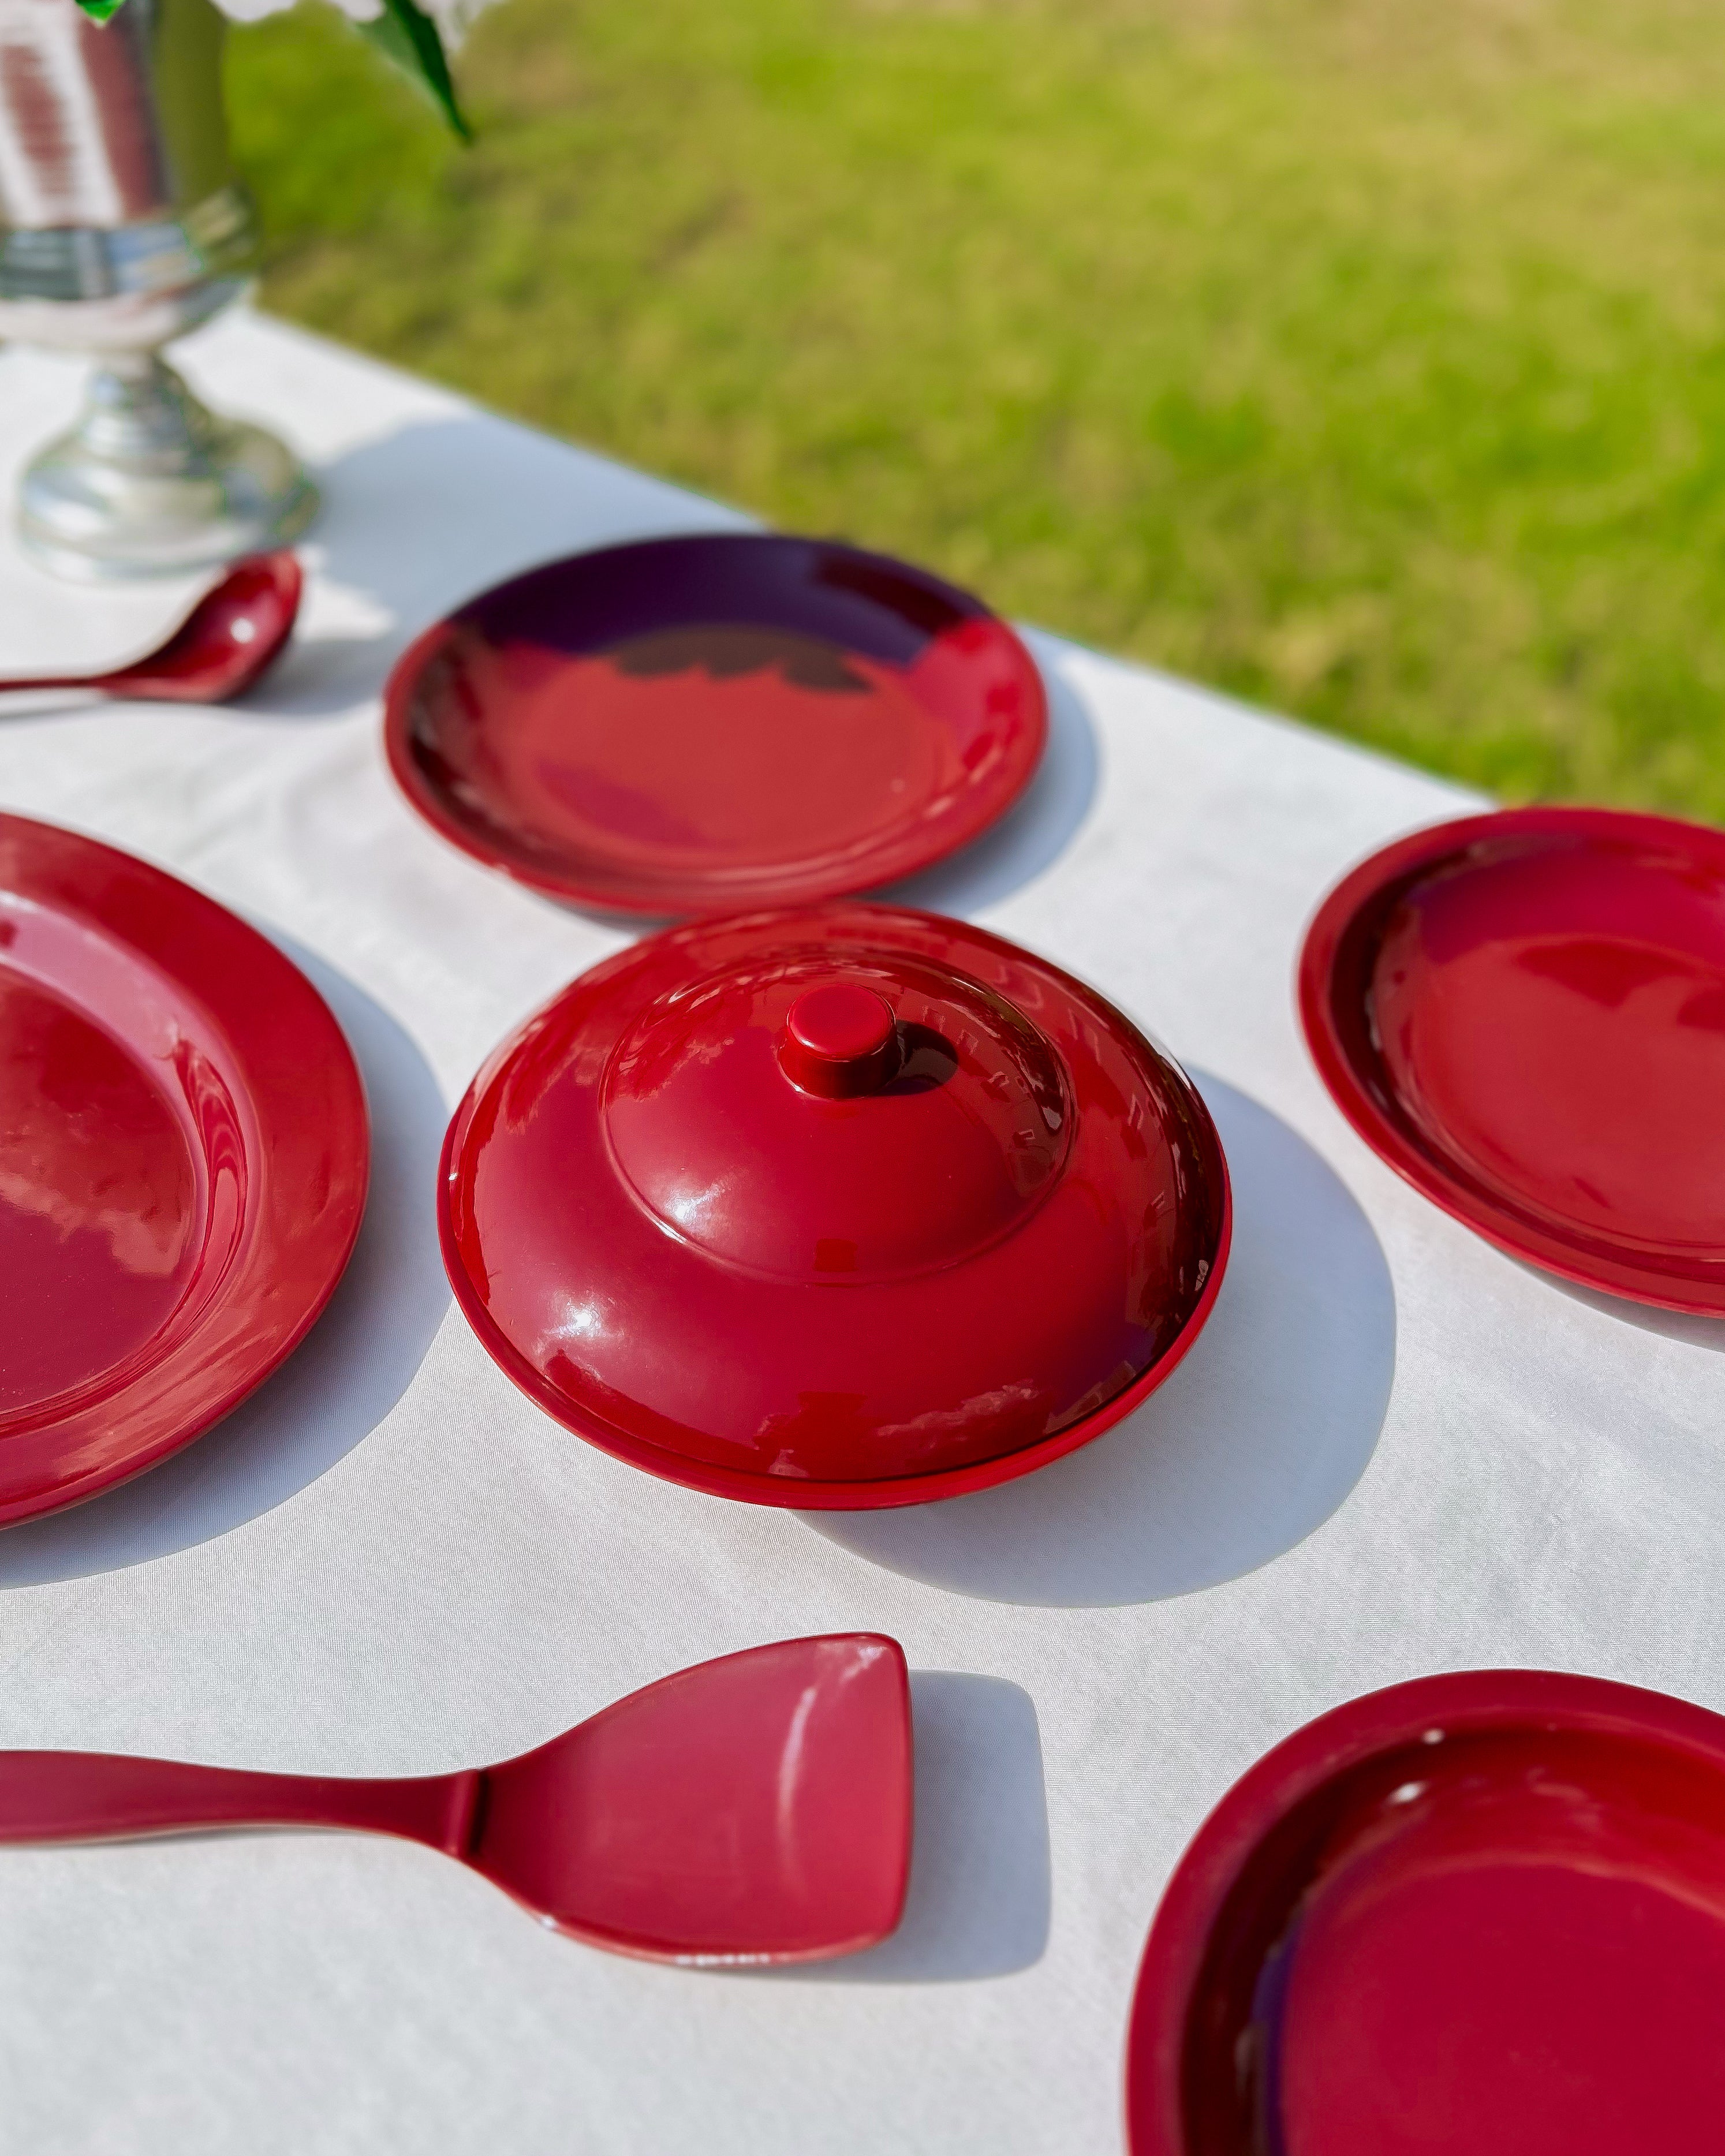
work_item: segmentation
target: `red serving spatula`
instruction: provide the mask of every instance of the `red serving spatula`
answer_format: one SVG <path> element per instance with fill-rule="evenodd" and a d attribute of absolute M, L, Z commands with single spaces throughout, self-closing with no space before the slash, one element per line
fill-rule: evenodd
<path fill-rule="evenodd" d="M 345 1828 L 385 1833 L 422 1842 L 469 1864 L 552 1928 L 614 1951 L 687 1964 L 765 1964 L 826 1958 L 873 1945 L 896 1928 L 906 1890 L 911 1833 L 911 1747 L 906 1670 L 901 1648 L 885 1635 L 854 1633 L 788 1640 L 698 1665 L 636 1691 L 542 1747 L 495 1766 L 440 1776 L 378 1780 L 270 1774 L 116 1755 L 21 1751 L 0 1753 L 0 1843 L 90 1841 L 239 1826 Z"/>

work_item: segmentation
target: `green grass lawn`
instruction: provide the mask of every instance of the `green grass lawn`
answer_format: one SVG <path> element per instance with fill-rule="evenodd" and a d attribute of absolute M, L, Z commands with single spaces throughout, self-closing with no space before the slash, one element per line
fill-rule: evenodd
<path fill-rule="evenodd" d="M 331 13 L 311 5 L 232 37 L 229 64 L 237 150 L 266 215 L 270 305 L 539 423 L 805 529 L 844 533 L 928 562 L 1015 613 L 1231 689 L 1513 797 L 1590 798 L 1656 804 L 1725 820 L 1725 14 L 1713 0 L 507 0 L 475 28 L 457 68 L 480 140 L 464 153 Z"/>

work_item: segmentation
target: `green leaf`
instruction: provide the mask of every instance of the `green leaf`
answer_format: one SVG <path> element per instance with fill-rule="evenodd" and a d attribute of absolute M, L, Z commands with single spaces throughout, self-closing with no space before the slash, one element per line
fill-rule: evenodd
<path fill-rule="evenodd" d="M 382 13 L 356 26 L 437 105 L 454 133 L 464 141 L 472 141 L 471 131 L 459 107 L 439 31 L 434 20 L 413 0 L 382 0 Z M 76 0 L 84 13 L 100 23 L 108 22 L 125 0 Z"/>
<path fill-rule="evenodd" d="M 471 131 L 459 107 L 437 23 L 412 0 L 384 0 L 382 14 L 356 26 L 433 100 L 455 134 L 465 142 L 472 139 Z M 80 0 L 80 4 L 95 8 L 121 4 L 121 0 Z"/>

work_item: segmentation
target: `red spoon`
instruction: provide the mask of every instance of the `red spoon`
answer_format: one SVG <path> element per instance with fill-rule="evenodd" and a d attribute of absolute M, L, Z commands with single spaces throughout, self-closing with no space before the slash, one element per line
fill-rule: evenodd
<path fill-rule="evenodd" d="M 907 1679 L 902 1649 L 885 1635 L 855 1633 L 787 1640 L 701 1664 L 644 1688 L 540 1748 L 495 1766 L 433 1777 L 382 1780 L 285 1776 L 115 1755 L 48 1752 L 0 1752 L 0 1843 L 108 1840 L 209 1828 L 307 1826 L 378 1831 L 418 1841 L 469 1864 L 553 1928 L 618 1952 L 688 1964 L 766 1964 L 827 1958 L 875 1944 L 899 1923 L 907 1882 L 911 1824 L 911 1757 Z"/>
<path fill-rule="evenodd" d="M 78 690 L 113 698 L 215 703 L 235 696 L 259 680 L 288 642 L 299 608 L 304 583 L 300 567 L 292 551 L 283 550 L 241 559 L 205 594 L 159 649 L 121 668 L 100 675 L 0 680 L 0 692 Z"/>

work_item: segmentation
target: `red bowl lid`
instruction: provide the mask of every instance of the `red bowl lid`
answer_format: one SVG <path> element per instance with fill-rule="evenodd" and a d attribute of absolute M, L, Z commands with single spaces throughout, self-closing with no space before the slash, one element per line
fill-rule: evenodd
<path fill-rule="evenodd" d="M 1209 1311 L 1226 1258 L 1228 1175 L 1214 1125 L 1190 1081 L 1104 1000 L 1045 963 L 965 924 L 894 908 L 855 905 L 746 916 L 665 932 L 582 976 L 508 1040 L 481 1070 L 449 1127 L 440 1194 L 443 1250 L 456 1294 L 486 1348 L 522 1388 L 569 1429 L 621 1457 L 692 1486 L 765 1503 L 845 1508 L 918 1502 L 1009 1478 L 1086 1440 L 1126 1412 L 1174 1367 Z"/>

